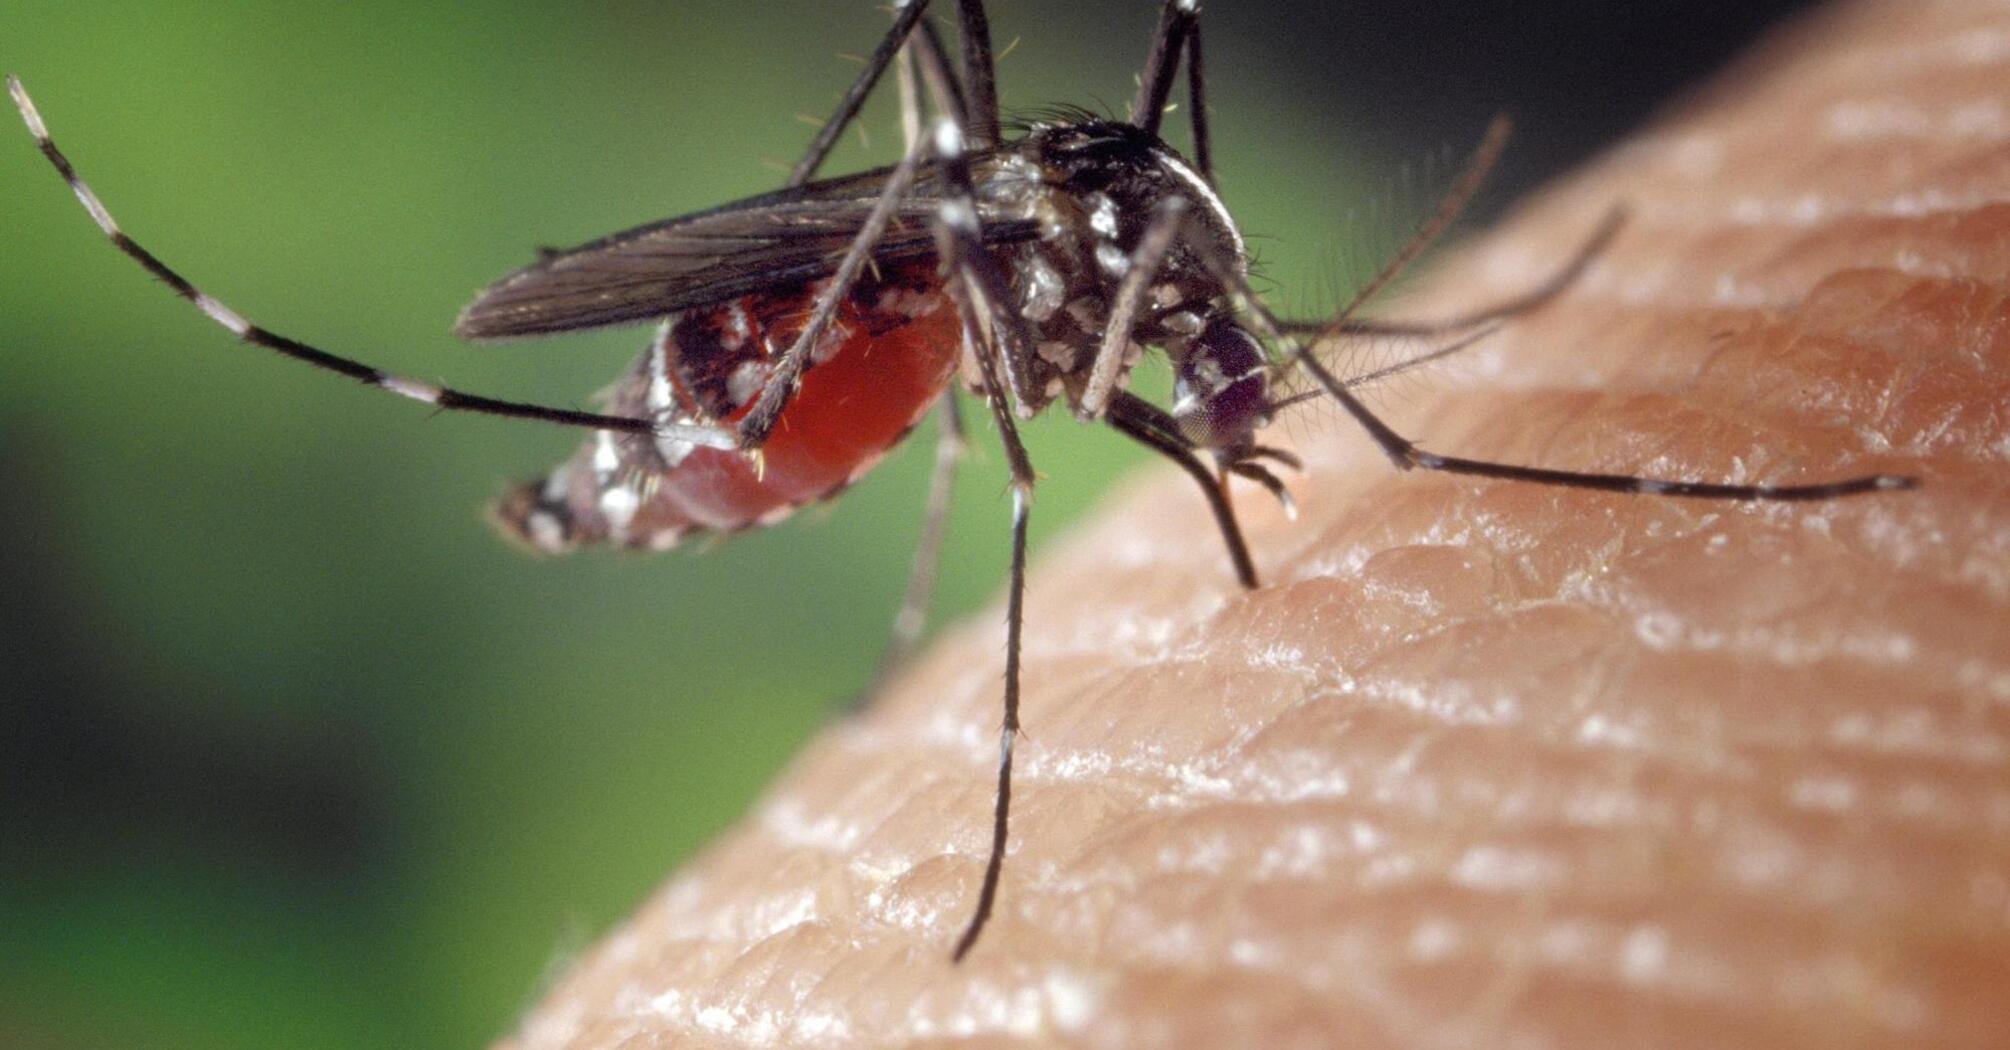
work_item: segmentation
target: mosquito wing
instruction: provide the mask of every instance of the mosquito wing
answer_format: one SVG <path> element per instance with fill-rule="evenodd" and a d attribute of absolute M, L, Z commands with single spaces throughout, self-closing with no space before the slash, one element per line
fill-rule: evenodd
<path fill-rule="evenodd" d="M 573 249 L 553 253 L 490 286 L 458 317 L 456 333 L 474 340 L 553 333 L 659 318 L 684 309 L 727 300 L 762 289 L 808 281 L 832 273 L 877 202 L 891 167 L 799 186 L 624 231 Z M 935 241 L 930 225 L 947 188 L 940 170 L 924 168 L 895 213 L 894 221 L 872 254 L 883 262 L 933 255 Z M 980 204 L 987 243 L 1000 244 L 1029 240 L 1038 234 L 1033 221 L 1008 217 L 996 204 Z"/>

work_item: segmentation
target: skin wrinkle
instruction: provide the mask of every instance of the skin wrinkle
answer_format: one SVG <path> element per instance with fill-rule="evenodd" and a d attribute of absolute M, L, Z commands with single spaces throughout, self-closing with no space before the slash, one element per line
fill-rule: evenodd
<path fill-rule="evenodd" d="M 1957 136 L 1863 118 L 1840 134 L 1831 115 L 1854 101 L 1899 101 L 1943 131 L 1966 104 L 1997 97 L 2010 56 L 2010 9 L 1978 3 L 1860 0 L 1794 28 L 1665 122 L 1529 204 L 1503 229 L 1442 266 L 1398 312 L 1432 317 L 1512 292 L 1569 250 L 1598 209 L 1624 198 L 1636 219 L 1565 299 L 1436 372 L 1392 421 L 1430 450 L 1568 467 L 1800 482 L 1878 469 L 1922 472 L 1925 488 L 1824 504 L 1748 506 L 1598 494 L 1395 471 L 1337 412 L 1305 411 L 1275 430 L 1307 459 L 1295 524 L 1255 493 L 1238 500 L 1266 588 L 1239 592 L 1189 480 L 1163 471 L 1123 482 L 1106 512 L 1042 551 L 1030 582 L 1019 805 L 996 923 L 962 967 L 946 960 L 984 863 L 1003 631 L 995 608 L 948 632 L 859 719 L 827 732 L 744 822 L 650 900 L 534 1009 L 509 1047 L 1389 1046 L 1989 1046 L 2010 1023 L 2010 455 L 2010 129 L 1974 117 Z"/>

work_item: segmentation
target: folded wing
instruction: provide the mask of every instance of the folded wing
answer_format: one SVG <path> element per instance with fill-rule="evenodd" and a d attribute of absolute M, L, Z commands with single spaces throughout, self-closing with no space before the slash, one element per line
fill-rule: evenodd
<path fill-rule="evenodd" d="M 621 232 L 573 249 L 556 252 L 488 287 L 460 316 L 454 328 L 459 336 L 477 340 L 553 333 L 655 319 L 689 308 L 727 300 L 755 291 L 809 281 L 833 272 L 876 202 L 891 169 L 886 168 L 795 187 Z M 942 199 L 944 183 L 939 171 L 923 170 L 873 254 L 881 262 L 933 255 L 934 239 L 930 224 Z M 1032 221 L 985 214 L 986 242 L 1000 244 L 1031 239 L 1038 231 Z"/>

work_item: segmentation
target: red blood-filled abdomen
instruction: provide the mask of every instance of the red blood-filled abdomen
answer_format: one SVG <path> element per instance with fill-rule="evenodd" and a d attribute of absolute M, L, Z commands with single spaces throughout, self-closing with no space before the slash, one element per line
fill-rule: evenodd
<path fill-rule="evenodd" d="M 734 530 L 776 522 L 799 506 L 833 495 L 866 472 L 924 416 L 954 374 L 959 346 L 957 317 L 930 265 L 909 264 L 861 281 L 849 294 L 757 460 L 750 454 L 598 432 L 574 457 L 547 478 L 516 489 L 497 509 L 497 518 L 510 532 L 543 550 L 556 552 L 591 543 L 663 549 L 693 529 Z M 608 398 L 607 411 L 617 415 L 733 423 L 748 412 L 775 360 L 793 343 L 810 311 L 820 284 L 755 294 L 681 315 Z"/>

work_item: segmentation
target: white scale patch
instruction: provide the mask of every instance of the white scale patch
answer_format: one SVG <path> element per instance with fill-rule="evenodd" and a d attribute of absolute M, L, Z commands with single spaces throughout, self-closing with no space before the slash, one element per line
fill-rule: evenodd
<path fill-rule="evenodd" d="M 954 229 L 961 231 L 973 231 L 977 229 L 977 222 L 974 210 L 964 201 L 954 198 L 943 201 L 939 208 L 939 214 L 944 223 Z"/>
<path fill-rule="evenodd" d="M 47 141 L 50 135 L 37 108 L 27 94 L 23 85 L 17 77 L 10 74 L 7 79 L 9 92 L 31 133 L 39 141 Z"/>
<path fill-rule="evenodd" d="M 761 392 L 769 373 L 768 368 L 761 362 L 749 360 L 739 365 L 728 379 L 728 397 L 732 404 L 737 407 L 748 403 Z"/>
<path fill-rule="evenodd" d="M 540 549 L 549 553 L 561 553 L 566 549 L 564 526 L 556 516 L 544 509 L 535 509 L 525 517 L 526 532 L 533 544 Z"/>
<path fill-rule="evenodd" d="M 1036 323 L 1043 323 L 1051 319 L 1063 305 L 1066 288 L 1062 278 L 1043 253 L 1038 251 L 1031 253 L 1029 262 L 1025 269 L 1026 284 L 1022 297 L 1022 313 L 1027 319 Z"/>
<path fill-rule="evenodd" d="M 385 375 L 378 383 L 385 390 L 426 403 L 439 403 L 442 392 L 438 386 L 393 375 Z"/>
<path fill-rule="evenodd" d="M 1246 246 L 1238 228 L 1229 213 L 1224 203 L 1205 180 L 1178 158 L 1168 152 L 1154 151 L 1159 162 L 1210 208 L 1232 239 L 1237 259 L 1238 266 L 1243 266 L 1247 257 Z"/>
<path fill-rule="evenodd" d="M 611 431 L 602 430 L 596 432 L 595 446 L 592 461 L 592 467 L 598 480 L 605 482 L 620 467 L 620 452 Z"/>
<path fill-rule="evenodd" d="M 1090 218 L 1090 227 L 1103 237 L 1114 239 L 1118 236 L 1119 229 L 1116 206 L 1114 200 L 1104 194 L 1098 193 L 1093 195 L 1094 203 Z"/>
<path fill-rule="evenodd" d="M 1115 244 L 1104 242 L 1098 244 L 1095 250 L 1095 256 L 1098 264 L 1106 274 L 1114 278 L 1121 278 L 1129 272 L 1131 264 L 1129 257 Z"/>
<path fill-rule="evenodd" d="M 919 317 L 930 311 L 936 301 L 928 293 L 906 288 L 890 287 L 882 290 L 874 305 L 875 312 L 895 314 L 912 318 Z"/>
<path fill-rule="evenodd" d="M 659 456 L 663 461 L 667 469 L 673 469 L 681 464 L 697 446 L 692 442 L 667 435 L 659 435 L 654 443 Z"/>
<path fill-rule="evenodd" d="M 240 337 L 244 336 L 250 329 L 248 321 L 225 305 L 206 294 L 198 292 L 194 300 L 196 305 L 213 320 Z M 434 398 L 419 398 L 423 400 L 437 400 L 437 391 Z"/>
<path fill-rule="evenodd" d="M 751 321 L 742 303 L 735 301 L 729 305 L 727 312 L 727 327 L 720 344 L 727 349 L 737 350 L 744 345 L 752 331 Z"/>
<path fill-rule="evenodd" d="M 659 325 L 657 336 L 649 349 L 648 358 L 649 381 L 646 396 L 647 407 L 659 416 L 672 410 L 674 406 L 674 391 L 669 378 L 667 368 L 668 347 L 673 323 L 667 321 Z"/>
<path fill-rule="evenodd" d="M 640 506 L 640 496 L 630 485 L 622 484 L 608 488 L 601 493 L 599 500 L 599 508 L 608 522 L 616 540 L 624 540 L 628 528 Z"/>

